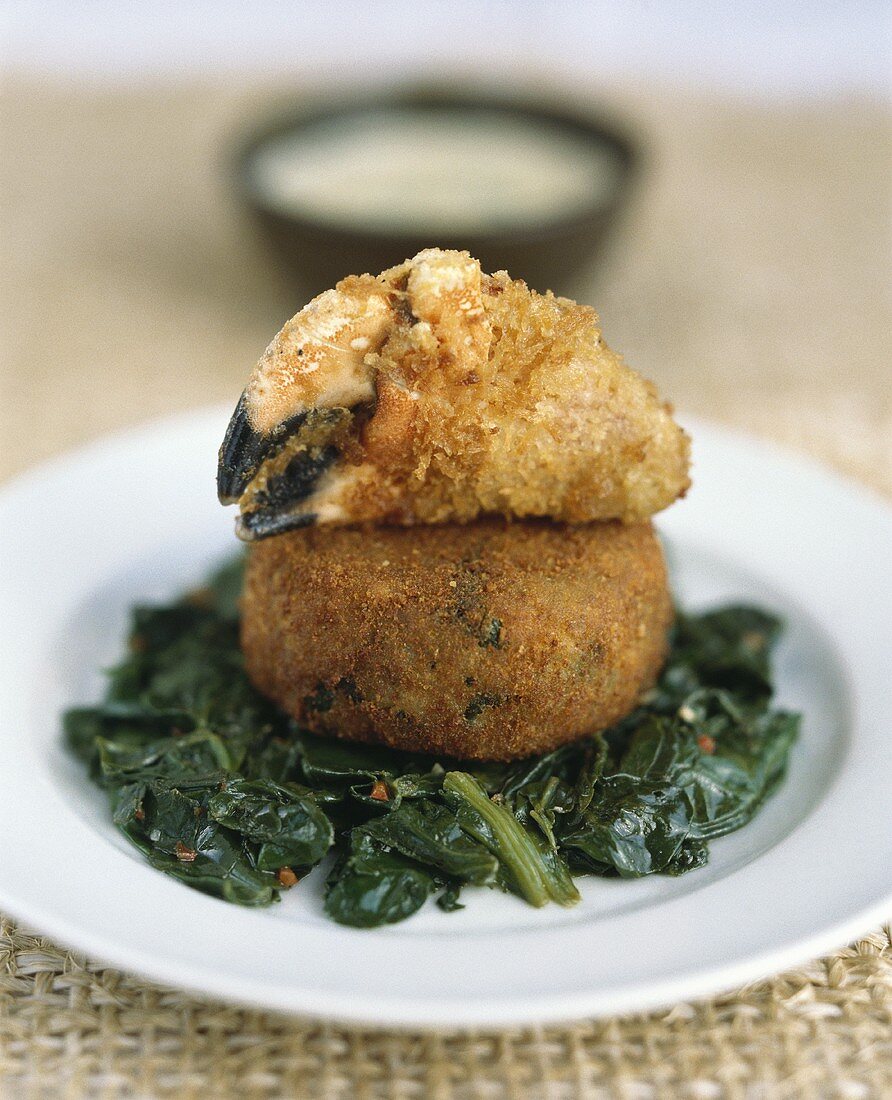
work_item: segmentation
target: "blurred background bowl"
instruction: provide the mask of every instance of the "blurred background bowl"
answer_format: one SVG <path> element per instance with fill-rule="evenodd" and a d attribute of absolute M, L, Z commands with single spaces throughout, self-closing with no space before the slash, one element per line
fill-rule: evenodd
<path fill-rule="evenodd" d="M 401 89 L 370 99 L 344 99 L 286 110 L 259 124 L 238 149 L 235 160 L 237 185 L 292 285 L 306 298 L 322 291 L 349 273 L 379 272 L 430 246 L 465 249 L 480 260 L 485 271 L 507 270 L 537 289 L 572 294 L 581 273 L 591 268 L 627 198 L 639 158 L 632 140 L 608 120 L 572 113 L 542 101 L 441 88 Z M 330 193 L 312 196 L 314 183 L 301 175 L 318 174 L 320 162 Z M 563 191 L 550 207 L 547 194 L 549 170 Z M 513 159 L 513 170 L 497 176 L 500 155 Z M 575 177 L 579 185 L 574 195 L 567 192 L 568 180 Z M 542 159 L 542 175 L 537 179 L 537 156 Z"/>

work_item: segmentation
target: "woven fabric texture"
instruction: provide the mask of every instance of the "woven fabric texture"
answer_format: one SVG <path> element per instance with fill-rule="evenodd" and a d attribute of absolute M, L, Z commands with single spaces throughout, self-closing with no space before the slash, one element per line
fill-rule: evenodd
<path fill-rule="evenodd" d="M 245 1100 L 314 1096 L 347 1100 L 443 1100 L 454 1097 L 481 1100 L 522 1096 L 553 1100 L 620 1097 L 635 1100 L 662 1097 L 794 1098 L 807 1097 L 882 1098 L 892 1095 L 892 942 L 887 928 L 830 957 L 730 995 L 643 1016 L 558 1027 L 440 1036 L 378 1032 L 307 1023 L 201 1000 L 99 968 L 5 922 L 0 923 L 0 1079 L 9 1097 L 240 1097 Z"/>
<path fill-rule="evenodd" d="M 211 1003 L 92 964 L 0 918 L 0 1097 L 355 1098 L 689 1098 L 693 1100 L 818 1097 L 880 1099 L 892 1096 L 892 947 L 888 928 L 795 971 L 715 999 L 636 1017 L 488 1034 L 433 1036 L 348 1029 Z M 685 410 L 741 427 L 812 454 L 892 496 L 892 388 L 888 383 L 889 303 L 882 295 L 890 244 L 886 186 L 890 151 L 888 114 L 875 103 L 852 101 L 775 108 L 685 97 L 660 89 L 628 88 L 600 98 L 632 127 L 648 154 L 644 177 L 613 246 L 578 294 L 599 306 L 607 337 Z M 233 85 L 115 89 L 8 78 L 2 103 L 0 317 L 0 479 L 98 433 L 208 401 L 230 401 L 271 334 L 297 306 L 238 205 L 221 152 L 239 129 L 294 92 Z"/>

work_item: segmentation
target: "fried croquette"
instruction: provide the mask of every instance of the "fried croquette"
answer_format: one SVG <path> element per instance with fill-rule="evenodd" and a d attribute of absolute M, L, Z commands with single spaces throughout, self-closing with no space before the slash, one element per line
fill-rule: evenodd
<path fill-rule="evenodd" d="M 629 712 L 654 681 L 664 659 L 672 610 L 661 549 L 651 524 L 601 523 L 574 527 L 550 522 L 483 520 L 469 526 L 305 528 L 254 544 L 250 553 L 243 602 L 242 643 L 247 669 L 254 684 L 306 728 L 324 735 L 470 759 L 506 760 L 539 753 L 610 725 Z"/>
<path fill-rule="evenodd" d="M 474 521 L 478 516 L 543 517 L 574 523 L 616 519 L 639 523 L 670 504 L 688 488 L 689 441 L 653 388 L 604 343 L 595 310 L 563 298 L 537 293 L 503 271 L 487 276 L 467 253 L 429 249 L 377 276 L 351 276 L 313 300 L 284 326 L 257 364 L 234 414 L 218 459 L 218 493 L 223 503 L 240 502 L 238 533 L 249 541 L 303 525 L 369 522 L 402 525 Z"/>

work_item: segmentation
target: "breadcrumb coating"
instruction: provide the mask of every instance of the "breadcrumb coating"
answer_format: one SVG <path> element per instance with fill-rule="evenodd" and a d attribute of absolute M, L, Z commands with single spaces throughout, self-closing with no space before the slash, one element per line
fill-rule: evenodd
<path fill-rule="evenodd" d="M 604 343 L 595 310 L 549 293 L 539 294 L 503 271 L 487 276 L 467 253 L 430 249 L 379 275 L 351 276 L 312 301 L 282 328 L 256 367 L 242 397 L 248 425 L 258 439 L 270 439 L 287 424 L 296 425 L 287 442 L 261 464 L 239 499 L 244 515 L 270 506 L 270 485 L 302 454 L 315 474 L 310 488 L 305 477 L 295 498 L 275 505 L 290 516 L 289 524 L 370 522 L 403 525 L 473 521 L 477 516 L 542 517 L 573 523 L 618 519 L 631 524 L 646 519 L 683 495 L 689 484 L 689 440 L 655 390 Z"/>
<path fill-rule="evenodd" d="M 661 549 L 650 523 L 624 525 L 617 522 L 575 526 L 536 521 L 513 523 L 493 518 L 469 525 L 355 528 L 307 528 L 255 543 L 250 552 L 243 603 L 242 642 L 247 671 L 256 685 L 302 725 L 324 735 L 470 759 L 512 759 L 536 753 L 609 726 L 631 710 L 654 681 L 664 658 L 672 610 Z"/>

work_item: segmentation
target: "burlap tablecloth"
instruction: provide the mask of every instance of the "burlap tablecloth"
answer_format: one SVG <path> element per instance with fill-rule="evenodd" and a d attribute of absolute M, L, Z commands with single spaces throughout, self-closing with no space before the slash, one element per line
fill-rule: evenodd
<path fill-rule="evenodd" d="M 806 449 L 885 494 L 892 495 L 892 400 L 887 292 L 889 119 L 881 107 L 861 100 L 779 108 L 683 97 L 663 89 L 628 88 L 605 97 L 635 128 L 650 153 L 647 175 L 613 248 L 581 292 L 599 307 L 609 340 L 674 398 L 679 407 Z M 706 1002 L 625 1019 L 449 1037 L 381 1033 L 303 1022 L 200 1000 L 86 962 L 4 920 L 0 922 L 0 1096 L 144 1097 L 629 1097 L 880 1097 L 892 1095 L 892 946 L 888 928 L 796 971 Z M 0 476 L 6 477 L 78 441 L 150 416 L 214 400 L 230 401 L 271 332 L 296 308 L 230 191 L 220 165 L 227 138 L 279 93 L 230 85 L 131 89 L 90 88 L 6 79 L 0 168 L 3 178 Z"/>

